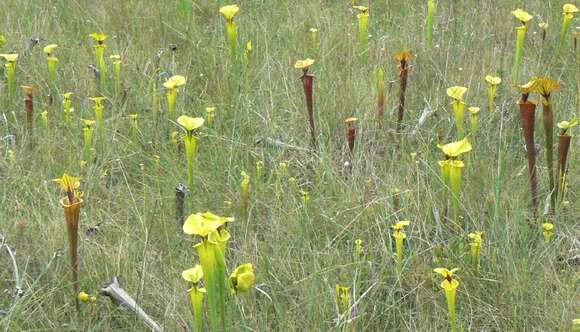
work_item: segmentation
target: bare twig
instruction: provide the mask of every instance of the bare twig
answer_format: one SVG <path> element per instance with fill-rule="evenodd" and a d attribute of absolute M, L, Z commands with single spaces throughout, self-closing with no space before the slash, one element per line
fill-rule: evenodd
<path fill-rule="evenodd" d="M 123 308 L 127 309 L 131 311 L 140 319 L 153 331 L 158 332 L 162 331 L 161 327 L 151 317 L 147 315 L 144 311 L 136 302 L 124 289 L 120 287 L 117 277 L 113 277 L 111 283 L 107 286 L 101 289 L 101 294 L 107 296 L 117 305 Z"/>
<path fill-rule="evenodd" d="M 0 250 L 4 247 L 12 263 L 12 267 L 15 284 L 13 291 L 11 292 L 12 300 L 11 304 L 6 308 L 8 309 L 0 310 L 0 314 L 4 314 L 9 312 L 16 303 L 18 299 L 22 296 L 23 292 L 21 285 L 21 281 L 19 271 L 14 252 L 10 248 L 6 243 L 6 238 L 2 235 L 0 235 Z"/>

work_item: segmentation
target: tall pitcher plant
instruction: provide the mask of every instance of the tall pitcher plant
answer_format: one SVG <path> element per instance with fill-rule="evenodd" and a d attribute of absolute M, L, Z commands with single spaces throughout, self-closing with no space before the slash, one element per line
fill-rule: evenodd
<path fill-rule="evenodd" d="M 516 40 L 516 46 L 514 60 L 514 65 L 512 78 L 514 82 L 518 82 L 519 78 L 521 62 L 523 55 L 524 45 L 526 36 L 527 28 L 526 23 L 533 19 L 533 16 L 521 9 L 517 9 L 511 12 L 516 19 L 520 21 L 521 25 L 515 28 L 517 33 Z"/>
<path fill-rule="evenodd" d="M 197 250 L 205 281 L 208 297 L 210 324 L 212 331 L 218 331 L 218 323 L 221 323 L 222 331 L 226 331 L 226 317 L 225 292 L 226 288 L 225 267 L 225 258 L 227 243 L 230 238 L 230 234 L 226 229 L 227 223 L 233 221 L 233 218 L 227 218 L 218 216 L 208 211 L 204 213 L 198 213 L 190 215 L 185 222 L 183 226 L 184 233 L 197 236 L 201 241 L 194 246 Z"/>
<path fill-rule="evenodd" d="M 236 23 L 234 21 L 234 16 L 238 13 L 239 9 L 238 5 L 234 4 L 221 7 L 219 11 L 224 17 L 226 20 L 226 36 L 228 45 L 230 49 L 231 64 L 237 64 L 237 53 L 238 45 L 237 34 L 238 36 Z"/>
<path fill-rule="evenodd" d="M 557 188 L 555 184 L 554 163 L 553 157 L 554 121 L 552 96 L 552 93 L 560 88 L 560 84 L 559 82 L 548 77 L 540 77 L 535 79 L 531 89 L 542 96 L 543 116 L 543 124 L 545 136 L 546 156 L 550 197 L 551 206 L 550 204 L 552 214 L 555 214 L 556 194 Z"/>
<path fill-rule="evenodd" d="M 195 118 L 183 115 L 177 119 L 178 124 L 186 130 L 186 134 L 183 138 L 187 163 L 188 175 L 188 184 L 189 188 L 193 190 L 194 180 L 194 176 L 195 160 L 197 148 L 197 138 L 194 132 L 203 125 L 205 120 L 199 117 Z"/>
<path fill-rule="evenodd" d="M 7 110 L 13 111 L 13 106 L 14 100 L 13 100 L 15 92 L 16 84 L 16 66 L 18 58 L 18 54 L 0 54 L 0 57 L 4 58 L 5 64 L 5 73 L 7 80 Z"/>
<path fill-rule="evenodd" d="M 69 175 L 65 172 L 62 177 L 54 180 L 53 181 L 60 185 L 66 196 L 60 200 L 60 203 L 64 209 L 68 237 L 71 272 L 71 279 L 73 286 L 73 295 L 75 299 L 77 310 L 79 309 L 79 303 L 76 295 L 79 293 L 78 270 L 78 235 L 80 215 L 80 210 L 82 202 L 82 193 L 78 190 L 80 186 L 80 178 Z"/>
<path fill-rule="evenodd" d="M 460 214 L 460 206 L 461 202 L 460 198 L 462 174 L 462 170 L 465 166 L 463 161 L 459 160 L 459 157 L 464 153 L 470 152 L 472 150 L 472 146 L 468 140 L 465 137 L 463 140 L 443 145 L 437 145 L 437 147 L 441 149 L 446 156 L 446 160 L 439 161 L 442 177 L 445 183 L 445 185 L 451 189 L 451 196 L 453 215 L 453 219 L 456 224 L 459 224 Z"/>
<path fill-rule="evenodd" d="M 465 136 L 464 122 L 465 114 L 465 103 L 463 100 L 464 95 L 468 89 L 466 87 L 458 86 L 454 86 L 447 89 L 447 95 L 453 99 L 452 103 L 451 103 L 456 124 L 457 134 L 457 138 L 460 139 Z"/>

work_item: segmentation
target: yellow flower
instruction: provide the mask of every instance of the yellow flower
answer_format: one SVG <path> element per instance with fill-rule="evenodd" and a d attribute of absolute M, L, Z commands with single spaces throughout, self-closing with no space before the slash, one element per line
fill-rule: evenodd
<path fill-rule="evenodd" d="M 163 86 L 168 89 L 173 89 L 177 88 L 186 84 L 186 78 L 180 75 L 175 75 L 171 77 L 168 80 L 163 83 Z"/>
<path fill-rule="evenodd" d="M 88 36 L 94 39 L 93 40 L 99 43 L 103 43 L 108 37 L 108 35 L 101 33 L 95 33 L 97 32 L 89 34 L 91 35 Z"/>
<path fill-rule="evenodd" d="M 403 49 L 403 50 L 394 54 L 394 59 L 400 62 L 405 61 L 407 62 L 415 58 L 415 54 L 409 50 L 407 49 Z"/>
<path fill-rule="evenodd" d="M 545 97 L 549 97 L 552 92 L 557 90 L 560 89 L 560 83 L 557 81 L 551 78 L 547 77 L 537 77 L 533 82 L 532 87 L 532 91 L 536 92 L 540 94 Z"/>
<path fill-rule="evenodd" d="M 216 111 L 216 107 L 206 107 L 206 112 L 209 114 L 214 113 Z"/>
<path fill-rule="evenodd" d="M 485 79 L 489 84 L 494 85 L 499 85 L 502 81 L 503 80 L 499 77 L 496 77 L 491 75 L 487 75 L 486 74 Z"/>
<path fill-rule="evenodd" d="M 248 291 L 253 285 L 255 280 L 255 276 L 253 267 L 251 263 L 247 263 L 238 266 L 230 276 L 228 285 L 229 284 L 232 294 Z"/>
<path fill-rule="evenodd" d="M 361 239 L 357 239 L 355 242 L 357 255 L 360 256 L 362 255 L 363 249 L 363 243 Z"/>
<path fill-rule="evenodd" d="M 238 5 L 237 5 L 233 4 L 235 5 L 230 5 L 222 6 L 219 10 L 220 13 L 225 17 L 227 21 L 232 21 L 234 17 L 237 13 L 239 10 L 239 9 Z"/>
<path fill-rule="evenodd" d="M 517 9 L 511 12 L 522 24 L 524 24 L 533 19 L 533 16 L 521 9 Z"/>
<path fill-rule="evenodd" d="M 295 63 L 294 67 L 297 69 L 307 70 L 310 66 L 314 64 L 315 61 L 312 59 L 308 58 L 304 60 L 299 60 Z"/>
<path fill-rule="evenodd" d="M 341 284 L 336 284 L 335 289 L 336 302 L 341 312 L 345 312 L 349 309 L 350 305 L 350 287 L 346 287 L 339 285 Z"/>
<path fill-rule="evenodd" d="M 463 99 L 464 94 L 466 93 L 467 89 L 466 87 L 456 86 L 454 86 L 447 89 L 447 95 L 455 100 L 460 101 L 464 100 Z"/>
<path fill-rule="evenodd" d="M 203 274 L 203 270 L 200 264 L 196 265 L 192 268 L 185 270 L 182 273 L 182 277 L 184 280 L 192 282 L 194 284 L 196 284 L 200 282 L 204 275 Z"/>
<path fill-rule="evenodd" d="M 467 138 L 464 138 L 463 140 L 443 145 L 438 144 L 437 147 L 441 149 L 445 154 L 446 155 L 450 157 L 457 157 L 462 154 L 468 152 L 472 150 L 472 147 Z"/>
<path fill-rule="evenodd" d="M 80 188 L 80 177 L 77 177 L 71 176 L 66 173 L 65 172 L 61 178 L 53 179 L 53 181 L 59 184 L 63 190 L 67 192 L 74 193 L 76 189 Z"/>
<path fill-rule="evenodd" d="M 478 107 L 469 107 L 468 109 L 471 114 L 474 115 L 478 114 L 480 112 L 480 108 Z"/>
<path fill-rule="evenodd" d="M 250 53 L 253 49 L 253 45 L 251 40 L 246 43 L 245 51 L 248 53 Z"/>
<path fill-rule="evenodd" d="M 89 128 L 93 126 L 96 122 L 95 120 L 85 119 L 82 120 L 85 126 Z"/>
<path fill-rule="evenodd" d="M 397 232 L 402 231 L 404 227 L 410 225 L 410 221 L 408 221 L 404 220 L 406 221 L 401 221 L 391 226 L 392 229 Z"/>
<path fill-rule="evenodd" d="M 23 90 L 25 94 L 29 95 L 33 94 L 35 90 L 36 90 L 34 86 L 26 86 L 24 85 L 20 87 L 23 89 Z"/>
<path fill-rule="evenodd" d="M 10 62 L 12 63 L 17 61 L 18 57 L 18 54 L 0 54 L 0 58 L 1 57 L 5 59 L 5 61 Z"/>
<path fill-rule="evenodd" d="M 459 268 L 456 268 L 449 270 L 445 268 L 437 268 L 433 271 L 443 276 L 446 279 L 441 283 L 441 287 L 446 290 L 451 290 L 456 289 L 459 285 L 459 283 L 454 277 L 455 272 L 459 271 Z"/>
<path fill-rule="evenodd" d="M 483 232 L 479 231 L 471 233 L 469 233 L 468 236 L 473 242 L 479 244 L 483 243 Z"/>
<path fill-rule="evenodd" d="M 354 5 L 356 6 L 352 6 L 352 8 L 359 11 L 364 14 L 366 14 L 368 10 L 368 7 L 359 5 Z"/>
<path fill-rule="evenodd" d="M 51 44 L 49 45 L 48 45 L 43 48 L 43 52 L 48 56 L 50 56 L 51 55 L 53 50 L 59 46 L 56 44 Z"/>
<path fill-rule="evenodd" d="M 567 130 L 574 127 L 578 125 L 579 123 L 578 119 L 575 117 L 568 121 L 562 121 L 557 124 L 557 125 L 560 129 Z"/>
<path fill-rule="evenodd" d="M 185 234 L 193 235 L 197 235 L 201 237 L 208 237 L 212 233 L 216 231 L 221 225 L 222 227 L 222 222 L 219 217 L 205 213 L 197 213 L 189 216 L 186 220 L 183 226 L 183 230 Z"/>
<path fill-rule="evenodd" d="M 107 98 L 100 96 L 96 97 L 89 97 L 88 99 L 94 102 L 95 103 L 94 107 L 97 108 L 102 108 L 103 106 L 103 101 Z"/>
<path fill-rule="evenodd" d="M 566 4 L 564 5 L 563 6 L 563 13 L 564 15 L 568 15 L 579 12 L 579 10 L 575 5 L 571 4 Z"/>
<path fill-rule="evenodd" d="M 547 232 L 553 231 L 554 225 L 551 223 L 543 223 L 542 226 L 543 230 Z"/>
<path fill-rule="evenodd" d="M 185 115 L 181 115 L 177 120 L 178 124 L 182 126 L 184 128 L 189 132 L 191 132 L 196 129 L 202 126 L 203 125 L 205 120 L 203 118 L 199 117 L 193 118 L 195 117 L 190 117 Z"/>
<path fill-rule="evenodd" d="M 90 295 L 83 291 L 80 291 L 78 295 L 78 299 L 82 302 L 89 303 L 89 302 L 93 303 L 96 302 L 96 297 Z"/>
<path fill-rule="evenodd" d="M 524 94 L 528 94 L 532 92 L 533 89 L 535 84 L 535 80 L 532 80 L 523 85 L 518 85 L 519 90 Z"/>

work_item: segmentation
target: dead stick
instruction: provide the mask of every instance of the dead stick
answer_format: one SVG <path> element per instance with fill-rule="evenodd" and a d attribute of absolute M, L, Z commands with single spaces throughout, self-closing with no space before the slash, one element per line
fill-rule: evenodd
<path fill-rule="evenodd" d="M 144 311 L 136 302 L 124 289 L 120 287 L 117 277 L 113 277 L 113 278 L 110 284 L 100 290 L 101 294 L 107 296 L 117 305 L 123 308 L 125 308 L 133 312 L 139 319 L 143 320 L 146 325 L 153 331 L 157 332 L 161 332 L 162 330 L 158 323 L 155 322 L 151 317 L 147 315 Z"/>

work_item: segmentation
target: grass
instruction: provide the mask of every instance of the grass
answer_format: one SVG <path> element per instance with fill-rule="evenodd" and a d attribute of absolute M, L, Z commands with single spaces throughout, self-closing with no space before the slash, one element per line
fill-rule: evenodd
<path fill-rule="evenodd" d="M 553 96 L 556 122 L 578 115 L 578 65 L 570 38 L 558 57 L 552 57 L 558 42 L 563 1 L 439 1 L 431 49 L 422 37 L 427 1 L 381 1 L 370 5 L 370 48 L 366 65 L 358 61 L 357 17 L 348 10 L 349 1 L 241 1 L 237 21 L 240 46 L 251 39 L 254 47 L 249 66 L 249 89 L 234 89 L 223 18 L 218 14 L 219 2 L 158 1 L 142 0 L 112 1 L 56 0 L 52 2 L 4 0 L 0 17 L 0 30 L 9 40 L 2 50 L 18 52 L 17 85 L 36 85 L 34 149 L 28 150 L 24 111 L 5 113 L 17 132 L 16 146 L 10 146 L 5 125 L 0 125 L 0 231 L 16 254 L 24 294 L 8 314 L 0 316 L 2 330 L 145 330 L 145 326 L 126 312 L 115 309 L 107 298 L 99 297 L 96 308 L 75 312 L 68 275 L 66 232 L 59 191 L 50 181 L 66 171 L 81 176 L 85 203 L 81 213 L 80 286 L 93 295 L 115 275 L 145 310 L 168 331 L 192 329 L 193 318 L 181 271 L 198 263 L 192 238 L 184 235 L 174 215 L 175 184 L 188 180 L 184 155 L 171 150 L 168 134 L 179 126 L 156 118 L 151 110 L 151 83 L 158 49 L 164 49 L 160 62 L 160 83 L 176 73 L 188 79 L 177 100 L 176 113 L 205 117 L 206 106 L 217 106 L 215 127 L 202 129 L 198 143 L 195 185 L 185 204 L 186 215 L 209 209 L 219 214 L 234 214 L 227 271 L 246 261 L 255 265 L 258 289 L 229 300 L 232 330 L 346 330 L 345 325 L 336 327 L 335 283 L 351 287 L 356 330 L 444 330 L 448 327 L 444 295 L 433 267 L 459 267 L 458 322 L 463 330 L 568 331 L 579 314 L 577 196 L 578 155 L 572 147 L 569 159 L 569 211 L 557 215 L 552 244 L 544 244 L 540 219 L 528 226 L 529 194 L 525 154 L 515 84 L 541 74 L 548 74 L 564 84 Z M 494 115 L 482 110 L 474 150 L 466 157 L 462 193 L 462 224 L 458 230 L 444 217 L 446 193 L 437 164 L 442 155 L 435 145 L 455 140 L 453 116 L 445 89 L 456 84 L 468 87 L 466 103 L 486 109 L 486 73 L 502 75 Z M 95 118 L 88 98 L 100 94 L 88 65 L 95 62 L 93 44 L 88 35 L 94 31 L 110 34 L 105 55 L 122 54 L 124 98 L 115 99 L 112 75 L 100 93 L 108 97 L 105 114 L 106 142 L 96 142 L 97 158 L 81 171 L 82 145 L 82 118 Z M 74 125 L 67 127 L 58 97 L 50 110 L 47 97 L 51 89 L 42 47 L 53 42 L 59 45 L 58 93 L 73 91 Z M 299 70 L 292 68 L 295 60 L 312 57 L 318 153 L 310 154 L 307 116 Z M 400 135 L 394 132 L 398 99 L 398 69 L 392 54 L 406 47 L 419 55 L 410 65 L 405 117 Z M 525 47 L 520 82 L 510 81 L 517 22 L 509 12 L 522 5 L 532 16 Z M 372 74 L 376 66 L 383 66 L 388 82 L 385 121 L 378 127 Z M 398 278 L 390 225 L 409 219 L 402 277 Z M 239 188 L 243 169 L 252 176 L 249 224 L 241 223 Z M 480 271 L 471 268 L 468 233 L 481 230 L 486 234 Z M 344 120 L 350 116 L 360 119 L 351 172 L 343 164 L 349 159 Z M 545 149 L 540 150 L 537 163 L 541 209 L 547 192 Z M 14 288 L 11 268 L 0 269 L 0 289 Z M 130 140 L 131 113 L 139 113 L 138 142 Z M 412 135 L 423 108 L 437 112 Z M 319 28 L 320 49 L 311 49 L 309 28 Z M 538 26 L 540 19 L 550 23 L 546 43 L 542 43 Z M 50 131 L 41 130 L 40 111 L 49 109 Z M 401 188 L 401 208 L 395 211 L 390 191 Z M 266 137 L 304 148 L 293 149 L 268 145 Z M 355 240 L 363 239 L 364 255 L 357 259 Z M 255 162 L 264 161 L 263 177 L 256 179 Z M 538 120 L 535 141 L 543 146 L 543 131 Z M 280 161 L 289 164 L 286 176 L 277 175 Z M 6 292 L 0 296 L 0 309 L 12 301 Z M 299 190 L 309 191 L 310 200 L 304 207 Z M 0 267 L 11 267 L 8 255 L 1 254 Z M 160 109 L 165 110 L 165 95 L 159 87 Z M 40 36 L 40 44 L 30 49 L 29 39 Z M 88 237 L 84 232 L 98 224 L 98 232 Z M 6 93 L 3 79 L 0 100 L 4 106 Z M 24 95 L 18 89 L 16 103 L 20 106 Z M 416 163 L 409 155 L 417 152 Z"/>

